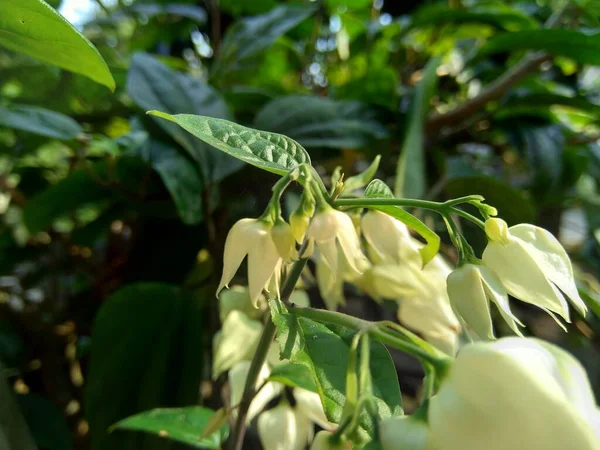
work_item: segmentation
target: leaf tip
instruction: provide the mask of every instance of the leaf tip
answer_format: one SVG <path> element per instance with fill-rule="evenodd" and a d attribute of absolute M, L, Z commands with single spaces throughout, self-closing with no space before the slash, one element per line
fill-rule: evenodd
<path fill-rule="evenodd" d="M 173 116 L 167 113 L 162 112 L 157 110 L 149 110 L 151 111 L 147 111 L 146 114 L 158 117 L 174 122 Z"/>

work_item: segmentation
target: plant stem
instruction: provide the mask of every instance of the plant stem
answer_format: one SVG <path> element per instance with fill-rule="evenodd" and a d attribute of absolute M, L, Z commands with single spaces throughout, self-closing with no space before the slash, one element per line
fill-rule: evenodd
<path fill-rule="evenodd" d="M 258 345 L 250 366 L 238 412 L 236 423 L 233 432 L 230 449 L 233 450 L 241 450 L 246 432 L 246 421 L 249 407 L 257 391 L 255 387 L 260 371 L 266 359 L 267 354 L 272 341 L 275 335 L 276 328 L 269 316 L 263 329 Z M 307 262 L 307 258 L 302 258 L 295 262 L 286 278 L 281 290 L 281 300 L 285 303 L 289 298 Z M 304 253 L 305 245 L 299 251 L 300 255 Z"/>
<path fill-rule="evenodd" d="M 449 202 L 438 202 L 425 200 L 394 198 L 363 198 L 341 199 L 335 200 L 333 203 L 334 206 L 354 206 L 358 207 L 383 206 L 415 207 L 434 211 L 444 216 L 451 214 L 455 214 L 471 221 L 478 225 L 480 228 L 484 228 L 484 222 L 471 214 L 459 209 L 454 206 L 459 199 L 450 200 Z"/>
<path fill-rule="evenodd" d="M 424 364 L 428 364 L 443 371 L 446 367 L 450 358 L 440 353 L 436 355 L 425 350 L 396 336 L 374 323 L 333 311 L 300 307 L 289 306 L 288 311 L 300 317 L 305 317 L 320 322 L 333 324 L 358 331 L 365 331 L 372 337 L 387 345 L 414 356 Z"/>

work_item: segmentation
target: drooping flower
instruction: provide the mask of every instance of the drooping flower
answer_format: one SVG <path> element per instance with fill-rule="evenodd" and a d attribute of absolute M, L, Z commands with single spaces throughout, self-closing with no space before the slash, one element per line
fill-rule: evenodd
<path fill-rule="evenodd" d="M 271 400 L 281 393 L 283 386 L 275 382 L 266 382 L 270 374 L 270 370 L 266 364 L 263 364 L 256 381 L 255 389 L 262 387 L 253 398 L 248 409 L 247 416 L 247 422 L 252 421 L 254 417 L 262 411 Z M 229 383 L 231 395 L 230 396 L 230 404 L 233 408 L 241 402 L 251 363 L 251 361 L 242 361 L 232 367 L 228 374 Z"/>
<path fill-rule="evenodd" d="M 317 213 L 313 218 L 309 226 L 307 233 L 307 238 L 314 241 L 324 261 L 329 267 L 334 275 L 338 273 L 338 259 L 340 252 L 343 257 L 346 267 L 360 275 L 359 262 L 366 259 L 362 252 L 359 239 L 354 227 L 352 220 L 348 215 L 340 211 L 335 210 L 330 207 Z"/>
<path fill-rule="evenodd" d="M 227 316 L 231 311 L 238 310 L 242 312 L 252 319 L 259 319 L 264 315 L 267 308 L 267 303 L 266 298 L 262 295 L 259 296 L 256 303 L 259 308 L 255 308 L 250 298 L 249 291 L 247 286 L 234 285 L 219 294 L 219 314 L 221 322 L 224 322 Z"/>
<path fill-rule="evenodd" d="M 490 342 L 479 342 L 463 347 L 436 395 L 429 400 L 427 450 L 562 450 L 567 449 L 600 450 L 600 443 L 597 408 L 588 378 L 581 364 L 571 355 L 558 347 L 536 339 L 512 337 Z"/>
<path fill-rule="evenodd" d="M 487 267 L 470 263 L 462 266 L 453 271 L 447 278 L 447 290 L 451 304 L 462 320 L 467 325 L 467 329 L 480 338 L 494 339 L 494 334 L 489 302 L 494 303 L 498 308 L 501 315 L 515 333 L 521 335 L 517 324 L 522 325 L 516 316 L 511 312 L 507 293 L 495 274 Z"/>
<path fill-rule="evenodd" d="M 297 253 L 295 245 L 295 240 L 291 226 L 286 222 L 280 218 L 276 223 L 271 230 L 271 235 L 278 252 L 284 263 L 288 263 L 296 259 L 297 259 Z"/>
<path fill-rule="evenodd" d="M 427 443 L 429 431 L 426 421 L 412 416 L 401 416 L 399 417 L 392 417 L 385 420 L 380 424 L 380 439 L 383 450 L 429 450 Z"/>
<path fill-rule="evenodd" d="M 374 210 L 370 210 L 362 216 L 361 222 L 362 232 L 372 251 L 371 257 L 376 262 L 380 262 L 387 261 L 393 263 L 399 263 L 404 260 L 419 257 L 418 249 L 413 238 L 411 237 L 407 227 L 403 223 L 387 214 Z"/>
<path fill-rule="evenodd" d="M 563 292 L 582 315 L 588 309 L 579 295 L 575 284 L 572 266 L 567 253 L 555 237 L 545 229 L 528 224 L 521 224 L 510 227 L 501 219 L 494 218 L 486 220 L 485 229 L 489 242 L 483 253 L 483 262 L 496 273 L 509 294 L 524 301 L 560 315 L 566 320 L 570 321 L 568 305 Z"/>
<path fill-rule="evenodd" d="M 310 450 L 347 450 L 351 449 L 350 445 L 340 439 L 336 442 L 333 441 L 333 433 L 323 430 L 318 432 L 315 436 L 311 445 Z"/>

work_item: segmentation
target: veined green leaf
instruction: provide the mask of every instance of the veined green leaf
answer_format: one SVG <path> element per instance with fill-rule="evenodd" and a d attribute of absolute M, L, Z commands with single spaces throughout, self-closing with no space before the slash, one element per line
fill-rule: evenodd
<path fill-rule="evenodd" d="M 3 1 L 0 5 L 0 45 L 16 52 L 21 52 L 62 68 L 85 76 L 114 90 L 115 82 L 103 58 L 94 46 L 72 25 L 43 0 L 20 0 L 16 1 Z"/>
<path fill-rule="evenodd" d="M 583 64 L 600 65 L 600 33 L 592 34 L 586 34 L 580 31 L 563 29 L 541 29 L 537 30 L 524 30 L 499 34 L 487 41 L 478 51 L 476 58 L 502 52 L 511 52 L 525 50 L 536 50 L 545 51 L 552 55 L 563 56 Z"/>
<path fill-rule="evenodd" d="M 298 165 L 305 163 L 310 163 L 310 157 L 304 148 L 294 140 L 282 135 L 248 128 L 226 120 L 188 114 L 171 115 L 157 111 L 149 111 L 148 114 L 163 118 L 177 124 L 190 133 L 205 142 L 234 157 L 264 170 L 283 175 Z"/>
<path fill-rule="evenodd" d="M 216 431 L 205 438 L 201 438 L 202 430 L 206 427 L 214 413 L 213 410 L 199 406 L 192 406 L 183 408 L 159 408 L 147 411 L 131 416 L 116 423 L 113 428 L 118 429 L 135 430 L 153 434 L 164 438 L 178 441 L 197 448 L 214 449 L 219 449 L 229 434 L 229 427 L 226 423 Z"/>
<path fill-rule="evenodd" d="M 305 366 L 300 364 L 286 363 L 281 363 L 274 367 L 269 377 L 270 381 L 278 382 L 291 387 L 299 387 L 314 392 L 318 391 L 311 373 L 309 369 Z"/>
<path fill-rule="evenodd" d="M 420 220 L 411 214 L 399 207 L 395 206 L 370 206 L 369 208 L 383 212 L 393 217 L 402 222 L 409 228 L 415 231 L 426 241 L 426 245 L 419 250 L 423 261 L 423 267 L 438 253 L 441 241 L 440 237 L 428 227 Z M 365 197 L 372 198 L 395 198 L 387 185 L 382 180 L 374 179 L 367 187 L 365 191 Z"/>
<path fill-rule="evenodd" d="M 431 98 L 436 88 L 437 82 L 436 70 L 440 62 L 440 58 L 436 57 L 430 60 L 423 71 L 423 76 L 415 90 L 407 129 L 398 162 L 394 192 L 397 197 L 418 198 L 423 196 L 426 188 L 424 146 L 424 124 Z"/>
<path fill-rule="evenodd" d="M 275 298 L 269 301 L 273 321 L 277 329 L 277 339 L 282 357 L 295 364 L 301 364 L 307 368 L 312 375 L 323 404 L 328 419 L 336 424 L 340 422 L 345 401 L 346 374 L 349 352 L 355 332 L 338 326 L 322 324 L 306 318 L 297 317 L 287 311 L 284 305 Z M 395 367 L 385 346 L 378 342 L 371 342 L 370 367 L 373 378 L 373 392 L 378 414 L 380 420 L 385 418 L 402 414 L 402 401 Z M 373 434 L 375 425 L 367 413 L 363 412 L 360 417 L 359 434 L 366 442 Z"/>

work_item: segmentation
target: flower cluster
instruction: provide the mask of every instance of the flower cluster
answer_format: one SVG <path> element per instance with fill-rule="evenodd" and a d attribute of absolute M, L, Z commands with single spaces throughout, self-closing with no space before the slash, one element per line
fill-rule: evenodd
<path fill-rule="evenodd" d="M 579 295 L 575 284 L 572 266 L 566 251 L 552 234 L 541 228 L 528 224 L 521 224 L 510 227 L 501 219 L 491 218 L 485 222 L 485 230 L 489 241 L 482 255 L 482 261 L 476 261 L 464 264 L 449 275 L 447 281 L 447 288 L 453 307 L 468 330 L 476 337 L 491 340 L 494 336 L 489 303 L 495 304 L 503 318 L 515 333 L 521 335 L 519 328 L 522 324 L 510 309 L 508 294 L 525 302 L 538 306 L 553 316 L 557 314 L 567 321 L 570 321 L 570 312 L 566 297 L 581 314 L 585 315 L 586 307 Z"/>

